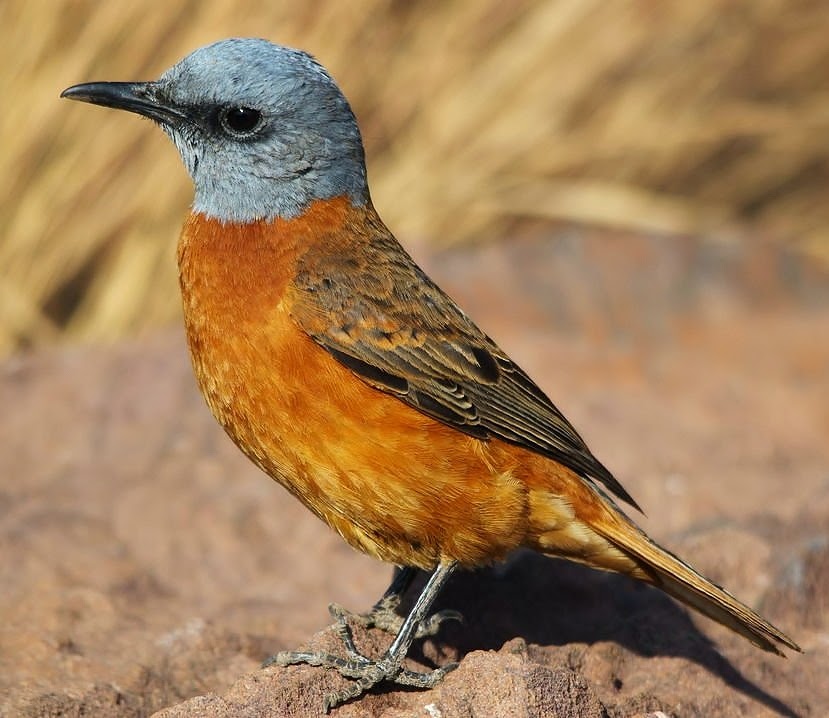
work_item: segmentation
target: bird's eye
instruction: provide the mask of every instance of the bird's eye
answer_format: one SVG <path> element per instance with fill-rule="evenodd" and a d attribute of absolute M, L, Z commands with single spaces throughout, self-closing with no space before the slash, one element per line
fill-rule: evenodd
<path fill-rule="evenodd" d="M 245 137 L 254 133 L 260 127 L 262 120 L 262 113 L 258 110 L 252 108 L 239 106 L 232 106 L 230 107 L 222 108 L 219 113 L 219 120 L 222 128 L 231 135 L 238 137 Z"/>

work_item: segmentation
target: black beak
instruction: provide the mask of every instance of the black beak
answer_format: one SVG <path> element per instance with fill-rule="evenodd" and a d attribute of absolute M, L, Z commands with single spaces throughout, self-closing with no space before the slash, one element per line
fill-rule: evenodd
<path fill-rule="evenodd" d="M 97 82 L 76 85 L 68 88 L 61 93 L 60 97 L 133 112 L 167 125 L 174 125 L 188 119 L 184 112 L 159 98 L 156 82 Z"/>

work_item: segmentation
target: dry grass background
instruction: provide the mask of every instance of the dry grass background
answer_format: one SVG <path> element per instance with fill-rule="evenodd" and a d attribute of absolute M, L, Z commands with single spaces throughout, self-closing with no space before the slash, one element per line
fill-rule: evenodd
<path fill-rule="evenodd" d="M 691 233 L 745 231 L 790 242 L 821 261 L 829 261 L 829 4 L 824 0 L 512 0 L 337 1 L 177 0 L 106 4 L 97 0 L 4 0 L 0 5 L 0 91 L 4 100 L 0 133 L 0 354 L 62 338 L 107 339 L 171 320 L 178 312 L 173 246 L 191 189 L 175 153 L 160 132 L 134 117 L 57 100 L 61 89 L 78 81 L 151 79 L 196 46 L 230 35 L 257 35 L 310 50 L 330 69 L 352 101 L 364 132 L 375 204 L 399 237 L 443 244 L 504 237 L 525 219 L 606 224 L 677 237 Z"/>

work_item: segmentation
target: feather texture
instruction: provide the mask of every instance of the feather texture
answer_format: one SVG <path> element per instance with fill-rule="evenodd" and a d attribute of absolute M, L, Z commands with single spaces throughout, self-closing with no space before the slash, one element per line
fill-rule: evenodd
<path fill-rule="evenodd" d="M 478 439 L 498 438 L 560 462 L 587 481 L 598 481 L 613 494 L 638 509 L 637 503 L 601 462 L 594 457 L 579 434 L 533 380 L 498 346 L 419 268 L 369 207 L 365 213 L 366 221 L 349 228 L 349 251 L 338 252 L 336 235 L 321 238 L 327 252 L 307 252 L 299 259 L 291 312 L 298 325 L 323 348 L 372 387 L 391 394 L 429 416 Z"/>

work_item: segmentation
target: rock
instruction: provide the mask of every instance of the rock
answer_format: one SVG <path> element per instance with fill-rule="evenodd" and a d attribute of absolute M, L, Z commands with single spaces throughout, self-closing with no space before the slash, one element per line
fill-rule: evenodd
<path fill-rule="evenodd" d="M 433 690 L 427 692 L 409 691 L 381 691 L 335 710 L 336 716 L 351 717 L 421 715 L 436 718 L 476 715 L 499 716 L 571 716 L 579 718 L 602 718 L 606 714 L 596 695 L 581 676 L 566 667 L 551 668 L 528 661 L 527 657 L 506 648 L 498 652 L 474 651 L 466 656 L 460 666 Z M 319 714 L 326 693 L 344 687 L 343 679 L 308 667 L 271 668 L 243 676 L 228 692 L 221 696 L 200 696 L 155 714 L 154 718 L 193 718 L 206 715 L 228 716 L 306 716 Z M 317 641 L 336 650 L 336 640 Z"/>

